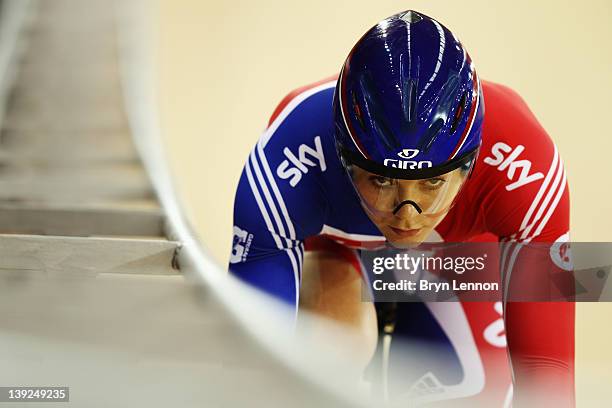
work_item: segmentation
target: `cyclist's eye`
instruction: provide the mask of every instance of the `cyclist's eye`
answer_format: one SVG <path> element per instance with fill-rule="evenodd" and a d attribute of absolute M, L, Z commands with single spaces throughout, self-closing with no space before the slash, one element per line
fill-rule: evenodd
<path fill-rule="evenodd" d="M 389 186 L 393 183 L 392 182 L 389 178 L 378 176 L 372 176 L 371 175 L 370 180 L 375 186 L 380 187 L 384 187 Z"/>
<path fill-rule="evenodd" d="M 425 180 L 425 182 L 426 186 L 431 187 L 439 187 L 443 185 L 443 184 L 447 181 L 441 178 L 431 178 L 433 179 L 429 179 Z"/>

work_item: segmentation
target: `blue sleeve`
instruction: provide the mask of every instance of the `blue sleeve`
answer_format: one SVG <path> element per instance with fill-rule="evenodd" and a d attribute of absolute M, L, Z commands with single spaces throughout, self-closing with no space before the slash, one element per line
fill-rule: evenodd
<path fill-rule="evenodd" d="M 327 169 L 325 154 L 336 154 L 328 148 L 324 151 L 324 141 L 320 131 L 313 128 L 313 116 L 316 112 L 316 99 L 309 98 L 273 124 L 261 137 L 251 152 L 242 172 L 235 197 L 234 212 L 233 242 L 229 265 L 230 273 L 297 308 L 304 251 L 303 240 L 309 236 L 318 234 L 322 228 L 327 210 L 327 203 L 321 181 Z"/>

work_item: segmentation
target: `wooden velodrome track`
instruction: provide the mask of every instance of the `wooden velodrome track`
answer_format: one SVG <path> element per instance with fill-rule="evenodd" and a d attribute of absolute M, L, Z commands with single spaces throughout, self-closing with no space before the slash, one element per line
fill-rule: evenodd
<path fill-rule="evenodd" d="M 250 337 L 217 296 L 184 282 L 181 274 L 200 259 L 199 267 L 216 268 L 195 241 L 174 196 L 167 173 L 158 167 L 162 155 L 141 135 L 155 133 L 146 105 L 157 96 L 135 79 L 151 73 L 138 64 L 142 56 L 129 40 L 142 36 L 125 1 L 116 9 L 99 0 L 3 1 L 0 28 L 0 101 L 3 105 L 0 140 L 0 301 L 5 312 L 0 317 L 3 368 L 0 385 L 70 384 L 72 401 L 89 406 L 187 406 L 201 403 L 243 405 L 266 390 L 270 404 L 339 405 L 339 401 L 286 368 Z M 157 55 L 159 98 L 161 129 L 181 196 L 194 220 L 195 229 L 214 259 L 224 265 L 229 248 L 233 190 L 244 158 L 277 101 L 291 88 L 334 72 L 346 49 L 368 25 L 398 8 L 389 2 L 352 9 L 344 25 L 310 27 L 321 16 L 334 16 L 344 6 L 317 2 L 288 8 L 273 0 L 256 7 L 248 2 L 225 6 L 221 3 L 161 0 L 156 12 L 160 30 Z M 479 43 L 465 25 L 461 29 L 480 52 L 485 70 L 521 85 L 529 101 L 533 99 L 566 159 L 575 196 L 572 221 L 578 240 L 610 241 L 610 216 L 593 223 L 592 213 L 607 214 L 612 197 L 602 197 L 588 210 L 584 199 L 591 173 L 585 172 L 584 151 L 569 142 L 568 131 L 554 121 L 555 102 L 538 96 L 538 86 L 554 86 L 533 62 L 534 78 L 527 80 L 503 66 L 513 59 L 486 60 L 493 48 Z M 597 406 L 609 395 L 612 333 L 608 324 L 611 308 L 604 304 L 579 304 L 577 322 L 577 386 L 579 406 Z M 580 56 L 597 72 L 610 70 L 610 49 L 596 44 L 599 61 L 586 50 Z M 410 6 L 437 16 L 464 12 L 443 6 L 428 6 L 422 1 Z M 582 10 L 597 19 L 610 15 L 608 5 L 595 1 Z M 607 104 L 596 99 L 612 90 L 609 75 L 591 97 L 596 111 Z M 612 144 L 595 138 L 594 166 L 603 166 L 603 154 Z M 506 33 L 508 54 L 518 59 L 519 40 Z M 488 16 L 511 13 L 474 2 Z M 235 65 L 252 61 L 250 75 L 241 76 Z M 557 13 L 571 21 L 572 9 L 557 6 Z M 584 36 L 592 43 L 607 36 L 599 31 Z M 298 37 L 307 46 L 300 56 L 293 45 Z M 211 134 L 241 135 L 214 142 Z M 235 151 L 231 158 L 218 155 L 219 149 Z M 500 18 L 500 30 L 509 29 L 508 19 Z M 592 170 L 596 174 L 610 174 L 606 166 Z M 556 59 L 553 46 L 546 51 L 548 58 Z M 536 62 L 538 50 L 525 51 Z M 172 392 L 164 393 L 155 384 L 164 384 Z M 595 30 L 610 30 L 609 26 L 593 24 Z M 545 17 L 545 6 L 533 7 Z M 55 278 L 70 284 L 57 286 Z M 278 32 L 292 32 L 282 39 Z M 292 28 L 304 32 L 296 37 Z M 268 23 L 276 18 L 281 26 Z M 338 38 L 325 44 L 334 33 Z M 598 134 L 593 128 L 581 131 Z"/>
<path fill-rule="evenodd" d="M 158 53 L 161 118 L 169 153 L 182 195 L 190 206 L 197 229 L 215 259 L 225 266 L 231 243 L 231 210 L 236 184 L 245 159 L 276 105 L 288 91 L 335 73 L 353 44 L 368 28 L 384 17 L 410 7 L 438 19 L 456 33 L 469 50 L 482 78 L 510 85 L 521 94 L 557 144 L 566 166 L 572 199 L 571 213 L 572 239 L 577 242 L 612 242 L 612 189 L 606 187 L 610 176 L 609 153 L 612 149 L 612 139 L 606 125 L 598 119 L 610 116 L 612 85 L 612 49 L 606 40 L 612 37 L 612 27 L 608 22 L 612 12 L 612 3 L 606 0 L 573 1 L 559 2 L 555 0 L 498 2 L 484 0 L 396 1 L 328 1 L 288 2 L 279 0 L 226 2 L 189 0 L 160 0 L 158 13 L 160 32 Z M 580 303 L 577 308 L 576 332 L 577 374 L 577 396 L 580 406 L 598 406 L 612 387 L 609 369 L 612 364 L 612 326 L 608 325 L 612 311 L 610 303 Z M 231 135 L 221 139 L 209 135 Z"/>

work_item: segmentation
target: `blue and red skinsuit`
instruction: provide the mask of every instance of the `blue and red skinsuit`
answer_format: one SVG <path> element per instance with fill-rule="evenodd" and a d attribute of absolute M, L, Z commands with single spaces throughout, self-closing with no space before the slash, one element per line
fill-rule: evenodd
<path fill-rule="evenodd" d="M 337 78 L 330 78 L 294 91 L 285 98 L 274 112 L 267 129 L 251 152 L 241 176 L 235 198 L 233 247 L 229 268 L 235 276 L 297 307 L 304 249 L 319 242 L 322 237 L 333 240 L 346 248 L 372 248 L 384 243 L 385 239 L 364 212 L 335 152 L 332 101 Z M 499 266 L 503 276 L 530 266 L 522 256 L 520 243 L 538 242 L 550 244 L 567 240 L 569 229 L 569 193 L 562 161 L 554 144 L 521 98 L 513 91 L 505 86 L 483 81 L 482 86 L 486 106 L 481 149 L 474 171 L 460 198 L 435 231 L 436 239 L 448 242 L 463 242 L 473 240 L 497 240 L 505 242 Z M 446 341 L 455 355 L 459 374 L 453 379 L 438 375 L 446 390 L 440 398 L 470 397 L 476 405 L 479 398 L 491 398 L 486 389 L 498 389 L 506 383 L 509 394 L 512 373 L 515 391 L 529 385 L 548 391 L 574 407 L 574 303 L 508 302 L 503 317 L 500 303 L 465 303 L 414 304 L 415 321 L 429 322 L 435 341 Z M 534 273 L 528 285 L 538 285 L 539 274 Z M 452 331 L 460 320 L 468 330 Z M 501 406 L 509 395 L 498 395 Z"/>

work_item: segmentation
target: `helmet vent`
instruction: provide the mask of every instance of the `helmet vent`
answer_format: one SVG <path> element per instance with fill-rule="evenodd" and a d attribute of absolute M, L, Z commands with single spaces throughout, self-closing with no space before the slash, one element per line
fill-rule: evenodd
<path fill-rule="evenodd" d="M 418 94 L 416 81 L 410 79 L 404 83 L 404 88 L 402 94 L 402 105 L 405 123 L 409 126 L 416 126 L 417 106 L 417 98 Z"/>
<path fill-rule="evenodd" d="M 388 123 L 388 119 L 382 107 L 381 99 L 382 99 L 372 77 L 370 71 L 365 71 L 360 78 L 360 83 L 364 98 L 364 107 L 371 117 L 370 124 L 375 132 L 386 147 L 387 149 L 392 150 L 399 148 L 399 142 Z"/>
<path fill-rule="evenodd" d="M 454 133 L 456 130 L 462 118 L 463 114 L 465 110 L 465 106 L 467 97 L 467 92 L 464 92 L 461 98 L 454 115 L 453 120 L 450 131 L 450 133 Z"/>
<path fill-rule="evenodd" d="M 410 10 L 408 10 L 408 11 L 401 15 L 400 18 L 401 19 L 407 23 L 411 24 L 412 23 L 416 23 L 422 20 L 422 19 L 421 15 L 414 11 Z"/>
<path fill-rule="evenodd" d="M 365 124 L 362 111 L 357 101 L 357 98 L 354 92 L 352 94 L 352 101 L 353 107 L 358 123 L 362 130 L 365 130 Z"/>
<path fill-rule="evenodd" d="M 444 120 L 441 118 L 436 119 L 427 130 L 426 136 L 421 144 L 420 149 L 425 153 L 427 153 L 434 143 L 438 136 L 441 130 L 444 125 Z"/>

